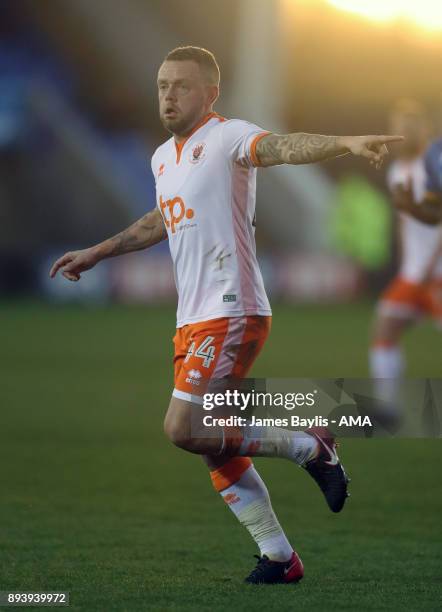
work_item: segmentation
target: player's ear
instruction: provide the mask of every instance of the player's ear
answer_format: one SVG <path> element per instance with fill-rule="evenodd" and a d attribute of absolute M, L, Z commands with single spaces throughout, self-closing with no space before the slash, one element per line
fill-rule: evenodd
<path fill-rule="evenodd" d="M 215 85 L 211 85 L 210 87 L 209 85 L 209 100 L 211 105 L 213 105 L 215 103 L 219 96 L 219 87 Z"/>

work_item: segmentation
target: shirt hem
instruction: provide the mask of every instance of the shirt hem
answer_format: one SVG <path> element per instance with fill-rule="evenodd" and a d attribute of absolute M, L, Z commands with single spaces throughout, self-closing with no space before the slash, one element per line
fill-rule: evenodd
<path fill-rule="evenodd" d="M 271 309 L 258 309 L 255 308 L 251 309 L 244 309 L 236 311 L 220 311 L 208 314 L 185 318 L 177 321 L 176 325 L 177 329 L 182 327 L 188 324 L 208 321 L 219 318 L 226 318 L 257 315 L 260 316 L 271 316 L 272 312 Z"/>

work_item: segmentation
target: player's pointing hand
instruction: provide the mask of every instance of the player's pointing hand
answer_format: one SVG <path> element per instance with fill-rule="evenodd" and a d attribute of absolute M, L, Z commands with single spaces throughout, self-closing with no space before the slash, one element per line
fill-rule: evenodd
<path fill-rule="evenodd" d="M 81 277 L 81 273 L 94 267 L 99 260 L 93 248 L 80 250 L 66 253 L 54 263 L 50 271 L 50 277 L 54 278 L 59 270 L 62 269 L 62 275 L 67 279 L 71 281 L 78 281 Z"/>
<path fill-rule="evenodd" d="M 366 158 L 379 169 L 382 165 L 383 159 L 388 153 L 387 143 L 402 141 L 404 136 L 394 135 L 370 135 L 368 136 L 351 136 L 345 138 L 345 144 L 350 152 L 352 153 Z"/>

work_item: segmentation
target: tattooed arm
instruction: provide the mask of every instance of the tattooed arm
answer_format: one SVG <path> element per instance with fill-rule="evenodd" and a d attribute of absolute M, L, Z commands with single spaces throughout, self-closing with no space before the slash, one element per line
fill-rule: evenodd
<path fill-rule="evenodd" d="M 295 133 L 286 135 L 270 134 L 263 137 L 258 141 L 256 148 L 256 154 L 261 166 L 269 166 L 283 164 L 304 164 L 318 162 L 331 158 L 351 153 L 365 157 L 379 169 L 384 156 L 388 153 L 386 143 L 401 140 L 402 136 L 330 136 L 302 133 Z"/>
<path fill-rule="evenodd" d="M 81 273 L 92 268 L 101 260 L 134 251 L 145 249 L 167 238 L 167 232 L 160 212 L 156 207 L 119 234 L 92 247 L 85 249 L 66 253 L 54 263 L 50 271 L 50 277 L 54 278 L 58 270 L 62 269 L 63 276 L 72 281 L 79 281 Z"/>

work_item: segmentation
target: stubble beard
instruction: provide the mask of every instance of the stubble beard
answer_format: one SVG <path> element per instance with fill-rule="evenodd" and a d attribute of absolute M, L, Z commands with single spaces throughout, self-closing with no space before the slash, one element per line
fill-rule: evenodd
<path fill-rule="evenodd" d="M 161 122 L 167 131 L 174 135 L 185 137 L 193 129 L 195 122 L 195 118 L 183 118 L 168 119 L 164 117 L 160 117 Z"/>

